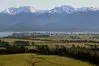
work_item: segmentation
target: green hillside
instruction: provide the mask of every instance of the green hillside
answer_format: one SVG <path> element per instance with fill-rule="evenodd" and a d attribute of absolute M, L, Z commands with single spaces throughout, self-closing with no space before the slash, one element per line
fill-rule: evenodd
<path fill-rule="evenodd" d="M 35 66 L 93 66 L 89 64 L 88 63 L 73 59 L 72 59 L 66 57 L 62 57 L 51 55 L 50 56 L 46 55 L 42 55 L 28 54 L 16 54 L 12 55 L 0 55 L 0 66 L 32 66 L 34 65 L 30 65 L 35 62 L 38 62 L 34 64 L 36 65 Z"/>

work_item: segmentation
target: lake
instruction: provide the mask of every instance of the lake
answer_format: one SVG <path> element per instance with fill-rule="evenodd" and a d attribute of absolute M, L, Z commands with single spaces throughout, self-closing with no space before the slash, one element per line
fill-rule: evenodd
<path fill-rule="evenodd" d="M 86 33 L 90 34 L 88 33 L 95 34 L 99 34 L 99 32 L 65 32 L 53 31 L 22 31 L 18 32 L 0 32 L 0 37 L 3 37 L 11 35 L 14 33 L 34 33 L 32 32 L 41 33 L 60 33 L 63 34 L 61 33 L 70 34 L 88 34 Z"/>

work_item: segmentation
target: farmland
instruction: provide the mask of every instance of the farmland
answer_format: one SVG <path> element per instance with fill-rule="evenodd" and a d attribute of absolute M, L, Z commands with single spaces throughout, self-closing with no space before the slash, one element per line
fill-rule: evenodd
<path fill-rule="evenodd" d="M 98 46 L 99 42 L 98 35 L 94 34 L 89 35 L 85 34 L 77 35 L 79 34 L 75 35 L 53 35 L 55 36 L 45 35 L 43 33 L 43 36 L 39 34 L 39 35 L 34 36 L 34 35 L 27 36 L 25 35 L 10 36 L 2 38 L 0 38 L 0 52 L 1 56 L 0 57 L 2 60 L 0 61 L 1 65 L 7 66 L 7 65 L 11 66 L 12 65 L 17 66 L 21 65 L 19 66 L 25 66 L 29 64 L 31 65 L 32 64 L 32 59 L 34 63 L 35 62 L 36 62 L 37 61 L 37 63 L 36 65 L 35 64 L 33 65 L 32 66 L 57 66 L 58 63 L 60 66 L 84 66 L 82 65 L 88 66 L 92 66 L 97 65 L 95 66 L 99 65 L 98 60 L 99 62 L 99 48 Z M 30 58 L 30 61 L 29 58 L 32 55 L 36 56 L 36 61 L 35 59 L 35 57 Z M 38 59 L 39 61 L 38 62 L 37 60 L 37 57 L 41 58 L 39 59 Z M 12 58 L 11 60 L 7 60 L 10 58 Z M 19 64 L 15 62 L 18 61 L 19 63 Z M 53 65 L 54 64 L 56 64 L 57 65 Z M 20 57 L 20 61 L 19 59 Z M 29 60 L 29 62 L 27 61 Z M 50 64 L 52 63 L 52 64 L 52 65 Z M 42 63 L 39 63 L 40 62 Z"/>

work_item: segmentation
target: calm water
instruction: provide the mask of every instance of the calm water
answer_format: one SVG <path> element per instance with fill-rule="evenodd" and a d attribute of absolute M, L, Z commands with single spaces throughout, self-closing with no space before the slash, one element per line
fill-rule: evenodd
<path fill-rule="evenodd" d="M 0 37 L 3 37 L 11 35 L 14 33 L 34 33 L 32 32 L 41 33 L 59 33 L 72 34 L 87 34 L 88 33 L 99 34 L 99 32 L 62 32 L 50 31 L 23 31 L 21 32 L 0 32 Z"/>
<path fill-rule="evenodd" d="M 0 32 L 0 37 L 4 37 L 7 36 L 12 35 L 13 32 Z"/>

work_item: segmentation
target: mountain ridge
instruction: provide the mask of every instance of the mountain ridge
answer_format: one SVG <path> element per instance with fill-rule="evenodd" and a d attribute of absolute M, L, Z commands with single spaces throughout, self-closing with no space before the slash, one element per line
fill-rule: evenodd
<path fill-rule="evenodd" d="M 4 10 L 0 12 L 12 15 L 15 15 L 23 12 L 28 13 L 66 13 L 70 14 L 76 12 L 84 12 L 89 10 L 90 11 L 99 11 L 99 8 L 93 7 L 87 7 L 75 8 L 71 6 L 67 5 L 62 5 L 62 6 L 51 8 L 53 9 L 47 10 L 40 10 L 35 8 L 31 6 L 25 6 L 17 8 L 12 7 Z"/>
<path fill-rule="evenodd" d="M 0 12 L 0 30 L 21 31 L 71 31 L 69 32 L 74 31 L 74 32 L 77 31 L 88 31 L 86 32 L 91 31 L 99 31 L 99 9 L 94 7 L 94 8 L 92 7 L 88 8 L 90 7 L 75 8 L 70 6 L 64 5 L 65 6 L 56 7 L 52 9 L 48 10 L 39 10 L 33 7 L 32 6 L 33 10 L 32 12 L 30 9 L 32 7 L 26 7 L 28 8 L 24 7 L 24 8 L 22 7 L 16 9 L 16 8 L 12 8 L 15 10 L 12 10 L 10 14 L 5 12 Z M 18 12 L 14 12 L 12 11 L 17 11 L 17 9 L 18 9 Z M 26 8 L 26 10 L 23 9 Z M 21 8 L 21 12 L 20 10 Z"/>

